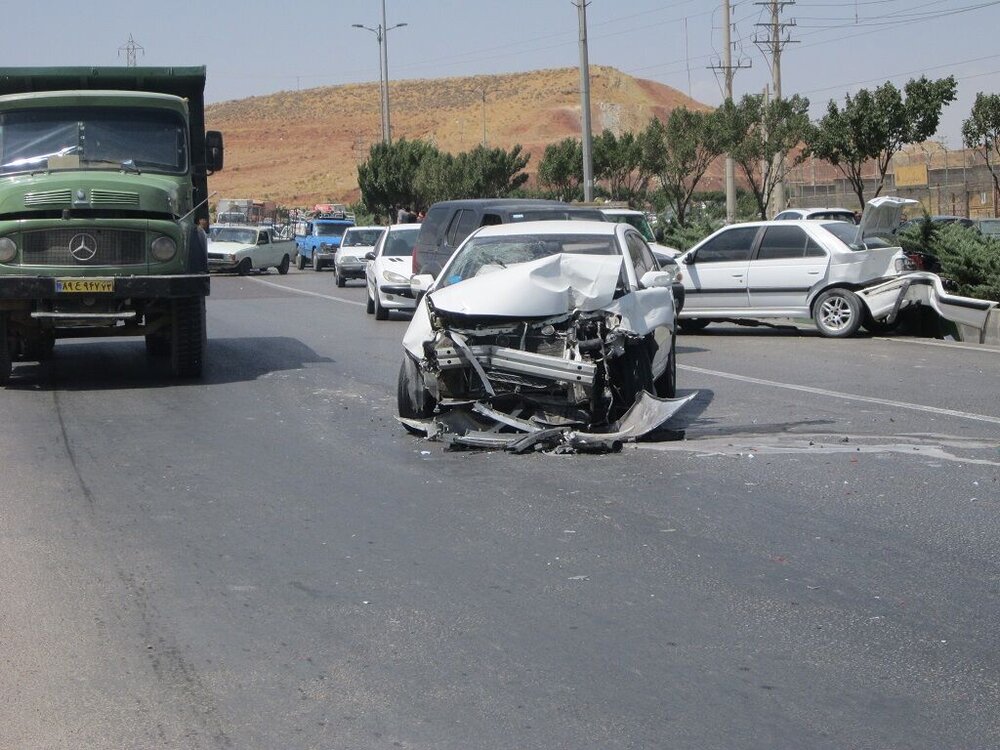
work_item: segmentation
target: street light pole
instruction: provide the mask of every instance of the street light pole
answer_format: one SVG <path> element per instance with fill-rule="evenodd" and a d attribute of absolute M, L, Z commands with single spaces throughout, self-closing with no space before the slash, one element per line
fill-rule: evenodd
<path fill-rule="evenodd" d="M 581 124 L 584 194 L 584 201 L 589 202 L 593 201 L 594 180 L 593 174 L 591 120 L 590 111 L 590 87 L 586 15 L 586 0 L 580 0 L 576 5 L 578 12 L 578 19 L 581 89 Z"/>
<path fill-rule="evenodd" d="M 389 80 L 387 62 L 387 31 L 397 28 L 407 26 L 406 22 L 396 24 L 390 27 L 385 26 L 385 0 L 382 1 L 382 23 L 374 27 L 369 27 L 362 24 L 352 24 L 352 27 L 367 30 L 375 34 L 380 50 L 379 60 L 380 66 L 380 100 L 382 136 L 383 143 L 387 145 L 391 144 L 391 128 L 389 116 Z"/>

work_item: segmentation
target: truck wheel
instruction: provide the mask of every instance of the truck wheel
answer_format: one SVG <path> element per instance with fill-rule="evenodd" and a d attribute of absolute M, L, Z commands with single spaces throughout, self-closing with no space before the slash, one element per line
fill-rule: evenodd
<path fill-rule="evenodd" d="M 168 356 L 171 352 L 171 339 L 169 333 L 158 332 L 145 336 L 145 341 L 146 351 L 149 356 L 156 357 Z"/>
<path fill-rule="evenodd" d="M 397 393 L 397 401 L 398 413 L 400 417 L 411 419 L 425 419 L 432 416 L 435 406 L 434 398 L 426 389 L 418 366 L 408 355 L 404 354 L 398 376 Z M 407 431 L 414 432 L 411 428 L 407 427 Z"/>
<path fill-rule="evenodd" d="M 305 266 L 305 258 L 301 254 L 297 254 L 296 259 L 296 266 L 299 271 L 304 270 Z"/>
<path fill-rule="evenodd" d="M 12 361 L 9 344 L 7 336 L 7 321 L 5 316 L 0 316 L 0 385 L 7 385 L 10 380 L 12 372 Z"/>
<path fill-rule="evenodd" d="M 312 267 L 314 271 L 318 272 L 322 269 L 322 264 L 318 254 L 314 252 L 312 258 Z"/>
<path fill-rule="evenodd" d="M 41 362 L 50 359 L 54 351 L 55 341 L 54 337 L 45 335 L 40 335 L 26 341 L 24 345 L 23 358 L 28 361 L 36 361 Z"/>
<path fill-rule="evenodd" d="M 205 297 L 191 297 L 172 300 L 171 309 L 171 340 L 170 350 L 172 374 L 178 378 L 196 378 L 201 377 L 206 343 Z"/>
<path fill-rule="evenodd" d="M 285 275 L 289 272 L 290 260 L 287 254 L 283 256 L 281 263 L 277 266 L 277 270 L 280 275 Z"/>
<path fill-rule="evenodd" d="M 852 291 L 841 288 L 834 288 L 823 292 L 815 302 L 813 313 L 814 321 L 821 335 L 825 337 L 845 338 L 855 335 L 862 323 L 862 302 Z"/>
<path fill-rule="evenodd" d="M 237 268 L 238 274 L 242 276 L 248 275 L 252 269 L 252 262 L 250 258 L 243 258 L 240 262 Z"/>

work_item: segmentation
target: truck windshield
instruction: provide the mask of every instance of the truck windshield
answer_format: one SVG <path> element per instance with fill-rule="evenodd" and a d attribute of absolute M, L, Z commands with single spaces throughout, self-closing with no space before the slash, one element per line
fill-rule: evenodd
<path fill-rule="evenodd" d="M 341 237 L 345 232 L 349 225 L 337 224 L 320 224 L 318 223 L 314 225 L 314 236 L 320 236 Z"/>
<path fill-rule="evenodd" d="M 178 174 L 187 172 L 188 157 L 186 125 L 180 115 L 171 111 L 155 109 L 126 110 L 107 107 L 61 107 L 28 109 L 0 113 L 0 174 L 46 170 L 87 170 L 96 169 L 163 172 Z"/>

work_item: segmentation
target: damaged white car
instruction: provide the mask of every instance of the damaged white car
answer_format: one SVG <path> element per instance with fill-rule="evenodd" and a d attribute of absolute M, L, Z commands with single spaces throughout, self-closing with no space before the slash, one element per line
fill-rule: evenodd
<path fill-rule="evenodd" d="M 640 233 L 626 224 L 570 221 L 548 221 L 481 227 L 459 247 L 434 281 L 430 276 L 415 276 L 413 285 L 424 292 L 403 341 L 404 353 L 398 384 L 399 417 L 408 429 L 464 446 L 501 447 L 517 452 L 538 447 L 602 450 L 657 429 L 691 398 L 676 399 L 675 311 L 671 285 L 675 275 L 661 270 Z"/>
<path fill-rule="evenodd" d="M 685 302 L 679 325 L 683 331 L 696 331 L 717 320 L 741 321 L 775 317 L 812 318 L 822 336 L 838 338 L 853 336 L 862 327 L 876 334 L 892 326 L 902 308 L 915 304 L 929 305 L 945 318 L 981 329 L 992 303 L 948 294 L 937 274 L 920 271 L 898 245 L 893 230 L 898 226 L 902 209 L 918 201 L 894 197 L 880 197 L 869 201 L 859 226 L 840 221 L 784 220 L 727 225 L 678 258 L 684 272 Z"/>

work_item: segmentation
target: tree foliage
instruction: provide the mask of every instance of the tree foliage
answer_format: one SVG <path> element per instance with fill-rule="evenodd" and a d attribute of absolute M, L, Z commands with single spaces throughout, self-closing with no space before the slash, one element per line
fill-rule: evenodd
<path fill-rule="evenodd" d="M 566 138 L 559 142 L 547 146 L 539 163 L 538 174 L 539 183 L 552 189 L 564 200 L 580 200 L 583 194 L 583 161 L 581 140 L 573 138 Z"/>
<path fill-rule="evenodd" d="M 606 130 L 593 139 L 593 147 L 592 154 L 594 179 L 606 181 L 610 198 L 615 201 L 622 201 L 634 204 L 645 196 L 652 173 L 650 166 L 644 159 L 644 145 L 645 133 L 637 135 L 631 132 L 625 132 L 617 136 L 610 130 Z"/>
<path fill-rule="evenodd" d="M 992 176 L 995 191 L 1000 192 L 1000 94 L 985 94 L 981 92 L 977 95 L 969 118 L 963 122 L 962 129 L 963 140 L 966 147 L 973 149 L 983 158 Z"/>
<path fill-rule="evenodd" d="M 728 152 L 742 171 L 757 202 L 760 219 L 767 219 L 767 207 L 776 186 L 783 181 L 789 172 L 805 158 L 807 151 L 801 150 L 794 156 L 787 155 L 808 138 L 812 127 L 808 115 L 809 100 L 799 95 L 765 102 L 763 95 L 749 95 L 743 97 L 738 104 L 728 99 L 717 111 L 717 121 L 721 137 Z"/>
<path fill-rule="evenodd" d="M 375 216 L 387 217 L 390 222 L 395 219 L 394 207 L 399 206 L 415 207 L 421 203 L 415 185 L 417 172 L 425 160 L 439 155 L 438 151 L 432 144 L 418 140 L 411 141 L 401 139 L 391 144 L 377 143 L 371 147 L 368 159 L 358 167 L 358 182 L 363 202 Z"/>
<path fill-rule="evenodd" d="M 673 110 L 665 123 L 655 117 L 650 123 L 645 132 L 643 140 L 643 162 L 658 179 L 679 225 L 686 226 L 688 207 L 700 181 L 711 164 L 725 150 L 718 122 L 719 116 L 713 112 L 692 111 L 682 106 Z"/>
<path fill-rule="evenodd" d="M 853 96 L 848 95 L 842 110 L 832 99 L 828 104 L 827 113 L 812 131 L 808 144 L 813 155 L 834 165 L 851 184 L 862 208 L 866 202 L 863 169 L 867 162 L 875 161 L 876 171 L 874 198 L 881 193 L 892 157 L 906 144 L 924 141 L 936 132 L 943 107 L 956 98 L 957 85 L 953 76 L 931 81 L 923 76 L 905 84 L 903 93 L 889 81 L 871 91 L 863 88 Z"/>
<path fill-rule="evenodd" d="M 942 266 L 941 275 L 958 283 L 958 294 L 975 298 L 1000 301 L 1000 240 L 982 234 L 974 228 L 962 226 L 956 223 L 938 227 L 930 232 L 925 231 L 921 222 L 899 234 L 900 245 L 905 249 L 931 253 L 937 256 Z"/>

